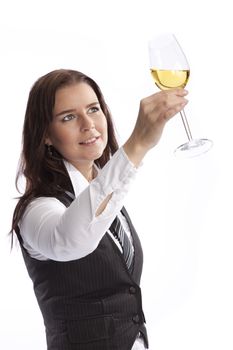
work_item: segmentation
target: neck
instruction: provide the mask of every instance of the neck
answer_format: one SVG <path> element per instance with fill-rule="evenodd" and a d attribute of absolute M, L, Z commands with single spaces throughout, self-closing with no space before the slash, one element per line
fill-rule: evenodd
<path fill-rule="evenodd" d="M 91 182 L 96 176 L 96 171 L 94 167 L 94 162 L 91 162 L 93 163 L 86 165 L 88 164 L 83 165 L 85 164 L 81 165 L 73 164 L 87 180 L 89 182 Z"/>

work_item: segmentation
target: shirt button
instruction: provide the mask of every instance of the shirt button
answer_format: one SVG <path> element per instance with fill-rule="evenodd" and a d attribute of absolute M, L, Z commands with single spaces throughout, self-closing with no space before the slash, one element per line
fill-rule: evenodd
<path fill-rule="evenodd" d="M 136 324 L 138 324 L 140 320 L 138 313 L 136 316 L 135 314 L 132 318 L 132 321 Z"/>
<path fill-rule="evenodd" d="M 136 292 L 136 288 L 133 286 L 132 285 L 129 289 L 130 294 L 135 294 Z"/>

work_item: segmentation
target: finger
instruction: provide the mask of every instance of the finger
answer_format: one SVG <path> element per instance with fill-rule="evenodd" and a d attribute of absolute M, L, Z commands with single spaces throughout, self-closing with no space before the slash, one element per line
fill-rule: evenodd
<path fill-rule="evenodd" d="M 173 93 L 174 94 L 169 94 L 171 93 L 164 95 L 164 98 L 160 99 L 159 103 L 155 104 L 152 103 L 147 107 L 151 108 L 151 111 L 154 112 L 158 111 L 159 113 L 164 111 L 165 112 L 171 109 L 175 108 L 179 108 L 180 104 L 181 105 L 185 106 L 188 102 L 188 100 L 183 96 L 178 96 Z"/>
<path fill-rule="evenodd" d="M 180 88 L 178 88 L 176 89 L 164 90 L 156 93 L 146 98 L 144 101 L 149 104 L 152 103 L 163 101 L 166 103 L 166 100 L 168 103 L 168 101 L 178 97 L 183 97 L 187 95 L 188 93 L 188 91 L 184 89 Z"/>
<path fill-rule="evenodd" d="M 165 96 L 178 96 L 182 97 L 187 95 L 188 93 L 188 91 L 182 88 L 178 88 L 174 89 L 164 90 L 159 93 L 163 94 Z"/>
<path fill-rule="evenodd" d="M 180 88 L 178 89 L 177 89 L 174 91 L 177 96 L 186 96 L 188 93 L 188 91 L 184 89 Z"/>
<path fill-rule="evenodd" d="M 166 120 L 168 120 L 175 116 L 178 113 L 187 105 L 188 101 L 189 100 L 187 100 L 183 102 L 178 104 L 175 106 L 174 106 L 166 111 L 165 116 L 164 116 Z"/>

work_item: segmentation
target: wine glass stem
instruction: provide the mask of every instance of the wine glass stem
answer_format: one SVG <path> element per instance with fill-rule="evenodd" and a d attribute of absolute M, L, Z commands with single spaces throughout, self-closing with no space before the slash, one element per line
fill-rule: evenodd
<path fill-rule="evenodd" d="M 186 133 L 187 136 L 189 141 L 191 141 L 193 139 L 189 125 L 187 119 L 184 109 L 180 111 L 180 113 L 182 120 Z"/>

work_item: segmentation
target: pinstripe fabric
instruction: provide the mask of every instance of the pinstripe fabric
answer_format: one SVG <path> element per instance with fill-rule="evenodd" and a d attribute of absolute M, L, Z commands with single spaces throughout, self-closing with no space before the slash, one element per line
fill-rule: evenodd
<path fill-rule="evenodd" d="M 132 271 L 132 265 L 134 253 L 133 248 L 128 236 L 124 230 L 124 229 L 118 216 L 117 215 L 110 227 L 110 231 L 119 242 L 122 248 L 123 252 L 123 256 L 127 266 L 130 272 Z"/>
<path fill-rule="evenodd" d="M 47 345 L 47 350 L 131 350 L 139 331 L 143 336 L 146 346 L 148 345 L 144 314 L 142 308 L 141 291 L 139 287 L 143 260 L 142 251 L 138 237 L 124 208 L 122 212 L 128 221 L 134 242 L 135 255 L 133 260 L 132 273 L 127 271 L 121 252 L 108 234 L 105 235 L 94 252 L 81 259 L 64 262 L 59 262 L 51 260 L 42 261 L 34 259 L 29 255 L 23 245 L 22 239 L 18 231 L 18 236 L 27 270 L 33 282 L 35 292 L 43 317 L 46 331 Z"/>

